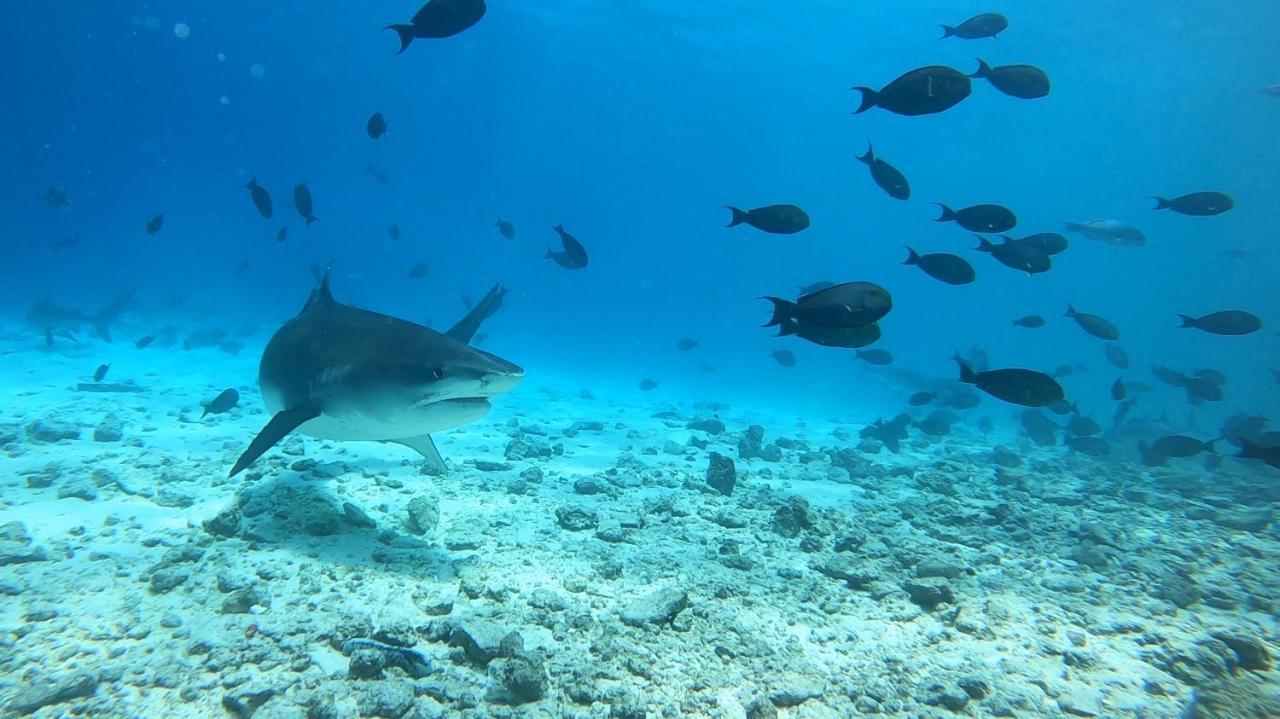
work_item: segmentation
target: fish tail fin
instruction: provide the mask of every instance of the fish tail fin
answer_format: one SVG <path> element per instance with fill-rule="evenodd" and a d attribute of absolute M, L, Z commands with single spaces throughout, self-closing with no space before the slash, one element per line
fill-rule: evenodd
<path fill-rule="evenodd" d="M 313 215 L 308 215 L 304 217 L 305 222 L 305 226 L 308 227 L 318 219 Z"/>
<path fill-rule="evenodd" d="M 935 202 L 934 204 L 940 208 L 941 213 L 940 217 L 936 218 L 934 222 L 941 222 L 954 221 L 956 218 L 956 213 L 948 206 L 942 203 Z"/>
<path fill-rule="evenodd" d="M 973 248 L 978 251 L 990 253 L 995 249 L 994 245 L 984 237 L 980 235 L 975 235 L 979 242 L 978 248 Z"/>
<path fill-rule="evenodd" d="M 879 97 L 879 93 L 872 88 L 863 86 L 856 86 L 850 89 L 859 91 L 862 95 L 861 101 L 859 106 L 854 112 L 854 114 L 860 114 L 877 105 Z"/>
<path fill-rule="evenodd" d="M 990 77 L 992 69 L 985 61 L 980 58 L 975 58 L 978 64 L 978 69 L 969 77 L 976 78 L 986 78 Z"/>
<path fill-rule="evenodd" d="M 732 214 L 730 223 L 725 226 L 727 227 L 734 227 L 747 221 L 748 217 L 748 213 L 738 208 L 731 206 L 725 206 L 725 208 L 730 210 Z"/>
<path fill-rule="evenodd" d="M 552 259 L 556 253 L 550 248 L 548 248 L 545 255 L 544 255 L 543 259 Z"/>
<path fill-rule="evenodd" d="M 1178 313 L 1177 315 L 1181 320 L 1180 328 L 1193 328 L 1197 326 L 1197 319 L 1184 314 Z"/>
<path fill-rule="evenodd" d="M 257 186 L 256 176 L 251 176 L 251 180 L 247 183 L 246 182 L 245 188 L 252 189 Z"/>
<path fill-rule="evenodd" d="M 114 300 L 92 319 L 96 334 L 107 342 L 111 343 L 110 325 L 126 310 L 131 306 L 135 289 L 129 289 Z"/>
<path fill-rule="evenodd" d="M 795 304 L 791 302 L 777 297 L 769 296 L 760 297 L 773 303 L 773 312 L 769 322 L 761 326 L 768 327 L 782 325 L 784 330 L 786 329 L 785 324 L 794 314 Z M 782 332 L 785 334 L 790 334 L 794 333 L 794 329 L 790 332 Z"/>
<path fill-rule="evenodd" d="M 403 53 L 409 46 L 414 39 L 415 29 L 413 25 L 409 24 L 394 24 L 385 27 L 384 29 L 394 30 L 397 34 L 400 40 L 401 46 L 397 54 Z"/>
<path fill-rule="evenodd" d="M 857 156 L 857 159 L 862 162 L 869 165 L 873 164 L 875 160 L 874 150 L 872 144 L 868 140 L 868 151 L 863 155 Z"/>
<path fill-rule="evenodd" d="M 1063 316 L 1068 317 L 1075 317 L 1077 314 L 1077 312 L 1069 302 L 1067 305 L 1067 309 Z"/>
<path fill-rule="evenodd" d="M 940 24 L 939 27 L 943 30 L 943 34 L 940 39 L 945 39 L 954 36 L 956 33 L 956 28 L 950 25 Z"/>
<path fill-rule="evenodd" d="M 967 362 L 962 358 L 957 350 L 953 352 L 953 361 L 957 363 L 960 373 L 960 382 L 968 384 L 974 384 L 977 380 L 977 376 Z"/>
<path fill-rule="evenodd" d="M 1167 199 L 1162 197 L 1156 196 L 1151 196 L 1156 202 L 1156 206 L 1152 209 L 1159 210 L 1166 209 L 1171 207 L 1171 202 Z"/>
<path fill-rule="evenodd" d="M 907 259 L 902 263 L 908 265 L 914 265 L 918 264 L 920 257 L 918 253 L 914 249 L 909 246 L 906 247 L 909 254 Z"/>

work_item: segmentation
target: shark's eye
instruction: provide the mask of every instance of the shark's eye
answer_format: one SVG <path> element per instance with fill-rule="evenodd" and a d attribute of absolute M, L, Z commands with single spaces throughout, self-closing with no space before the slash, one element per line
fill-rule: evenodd
<path fill-rule="evenodd" d="M 434 379 L 439 380 L 443 378 L 445 374 L 443 368 L 437 367 L 431 370 L 431 374 Z"/>

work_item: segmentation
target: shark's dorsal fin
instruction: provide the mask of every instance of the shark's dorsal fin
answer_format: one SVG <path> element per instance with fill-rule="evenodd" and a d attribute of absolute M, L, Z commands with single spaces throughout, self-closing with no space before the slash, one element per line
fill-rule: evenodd
<path fill-rule="evenodd" d="M 443 474 L 447 468 L 433 440 L 429 434 L 419 436 L 389 441 L 408 447 L 419 453 L 423 458 L 427 466 L 432 469 L 435 474 Z"/>
<path fill-rule="evenodd" d="M 292 431 L 304 423 L 320 415 L 322 410 L 318 402 L 311 401 L 298 407 L 283 410 L 277 413 L 257 435 L 235 463 L 228 476 L 233 477 L 248 466 Z"/>
<path fill-rule="evenodd" d="M 330 281 L 332 266 L 325 268 L 317 286 L 313 289 L 302 311 L 305 312 L 317 309 L 331 306 L 337 303 L 331 294 L 330 285 Z"/>
<path fill-rule="evenodd" d="M 501 284 L 495 284 L 480 301 L 474 304 L 467 314 L 444 334 L 461 342 L 469 344 L 479 328 L 482 322 L 494 313 L 506 292 Z"/>

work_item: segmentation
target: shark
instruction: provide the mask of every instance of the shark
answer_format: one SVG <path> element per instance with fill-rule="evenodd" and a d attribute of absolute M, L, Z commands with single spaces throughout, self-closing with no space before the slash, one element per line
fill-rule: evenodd
<path fill-rule="evenodd" d="M 96 314 L 90 315 L 76 309 L 70 309 L 58 306 L 46 299 L 36 302 L 27 311 L 25 321 L 28 326 L 45 334 L 46 342 L 52 344 L 52 336 L 74 337 L 74 333 L 87 326 L 92 327 L 96 335 L 108 342 L 112 340 L 110 330 L 112 324 L 116 322 L 120 315 L 131 308 L 133 303 L 134 290 L 130 289 L 120 295 L 107 306 Z"/>
<path fill-rule="evenodd" d="M 506 290 L 496 284 L 458 323 L 442 334 L 420 324 L 337 302 L 330 291 L 330 271 L 326 270 L 299 313 L 280 327 L 264 347 L 258 379 L 264 403 L 273 416 L 234 463 L 228 475 L 234 477 L 293 431 L 323 439 L 398 443 L 419 453 L 436 473 L 444 472 L 444 462 L 430 434 L 472 423 L 489 413 L 492 398 L 515 389 L 525 374 L 520 366 L 469 345 L 481 323 L 497 309 Z"/>

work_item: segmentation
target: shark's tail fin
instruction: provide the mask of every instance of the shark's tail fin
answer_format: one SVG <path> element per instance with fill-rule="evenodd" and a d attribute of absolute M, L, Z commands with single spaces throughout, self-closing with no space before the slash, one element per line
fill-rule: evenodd
<path fill-rule="evenodd" d="M 111 343 L 110 327 L 124 311 L 128 310 L 132 305 L 135 289 L 129 289 L 116 298 L 105 308 L 92 318 L 96 335 Z"/>

